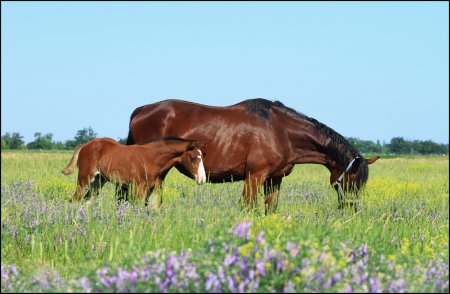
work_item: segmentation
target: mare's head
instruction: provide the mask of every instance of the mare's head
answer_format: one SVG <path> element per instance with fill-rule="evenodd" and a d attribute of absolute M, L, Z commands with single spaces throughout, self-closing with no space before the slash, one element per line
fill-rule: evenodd
<path fill-rule="evenodd" d="M 179 163 L 184 167 L 184 172 L 188 173 L 196 180 L 198 184 L 204 184 L 206 181 L 206 174 L 203 163 L 203 158 L 206 154 L 201 151 L 199 143 L 194 142 L 189 142 L 185 150 L 182 154 L 179 159 Z"/>
<path fill-rule="evenodd" d="M 376 157 L 366 159 L 361 156 L 357 156 L 345 164 L 339 164 L 335 162 L 331 165 L 330 170 L 331 173 L 330 178 L 330 182 L 337 192 L 339 201 L 339 207 L 342 208 L 345 201 L 350 202 L 346 200 L 346 194 L 351 193 L 357 195 L 360 190 L 362 189 L 366 182 L 368 177 L 368 165 L 373 163 L 380 158 Z"/>

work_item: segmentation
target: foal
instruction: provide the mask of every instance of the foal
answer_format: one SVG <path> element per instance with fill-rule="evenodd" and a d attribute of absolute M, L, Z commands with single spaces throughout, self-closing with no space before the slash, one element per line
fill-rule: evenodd
<path fill-rule="evenodd" d="M 144 200 L 147 207 L 150 195 L 156 187 L 160 186 L 168 171 L 175 165 L 180 165 L 200 184 L 206 183 L 206 176 L 203 164 L 203 154 L 196 142 L 180 139 L 162 140 L 143 145 L 123 145 L 110 138 L 98 138 L 76 147 L 72 158 L 68 166 L 61 171 L 67 176 L 73 172 L 75 165 L 79 167 L 76 192 L 70 201 L 80 201 L 82 197 L 88 200 L 93 192 L 96 197 L 100 188 L 108 181 L 118 183 L 127 188 L 132 184 L 135 199 Z M 151 208 L 158 209 L 162 202 L 160 198 L 152 199 Z"/>

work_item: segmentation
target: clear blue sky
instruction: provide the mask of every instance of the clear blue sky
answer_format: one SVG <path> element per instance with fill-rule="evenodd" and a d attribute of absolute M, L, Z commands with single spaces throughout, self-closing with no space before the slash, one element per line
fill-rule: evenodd
<path fill-rule="evenodd" d="M 401 136 L 409 140 L 432 140 L 439 143 L 449 143 L 449 2 L 169 2 L 1 2 L 1 134 L 19 132 L 26 142 L 34 141 L 34 132 L 53 133 L 53 140 L 64 141 L 73 138 L 78 130 L 91 126 L 99 137 L 126 138 L 130 114 L 136 107 L 170 98 L 174 98 L 220 106 L 230 105 L 246 99 L 260 97 L 281 102 L 324 123 L 344 136 L 388 143 L 392 137 Z"/>

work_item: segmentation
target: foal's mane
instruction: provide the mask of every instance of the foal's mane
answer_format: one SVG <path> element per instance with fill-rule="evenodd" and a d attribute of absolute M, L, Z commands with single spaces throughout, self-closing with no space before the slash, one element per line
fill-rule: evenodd
<path fill-rule="evenodd" d="M 368 176 L 368 167 L 366 162 L 363 158 L 345 138 L 331 128 L 313 118 L 307 116 L 285 105 L 279 101 L 271 101 L 261 98 L 254 99 L 250 99 L 243 102 L 246 106 L 246 110 L 251 114 L 269 122 L 270 116 L 270 110 L 274 107 L 283 110 L 285 114 L 298 119 L 310 122 L 314 125 L 316 134 L 325 136 L 325 137 L 330 139 L 329 143 L 325 145 L 324 153 L 325 153 L 338 163 L 337 164 L 343 168 L 346 168 L 350 162 L 352 160 L 356 157 L 360 157 L 361 161 L 357 172 L 356 181 L 358 189 L 366 183 Z"/>

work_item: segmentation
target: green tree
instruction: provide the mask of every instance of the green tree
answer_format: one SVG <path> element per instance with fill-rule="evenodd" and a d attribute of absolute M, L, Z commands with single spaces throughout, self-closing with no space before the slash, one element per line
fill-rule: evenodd
<path fill-rule="evenodd" d="M 64 145 L 66 144 L 60 141 L 56 141 L 58 142 L 53 142 L 53 147 L 56 149 L 60 150 L 65 149 L 66 146 Z"/>
<path fill-rule="evenodd" d="M 11 134 L 8 131 L 6 134 L 1 137 L 2 141 L 2 150 L 4 146 L 7 149 L 21 149 L 25 146 L 25 142 L 23 140 L 23 136 L 22 136 L 18 133 L 15 132 Z"/>
<path fill-rule="evenodd" d="M 410 147 L 403 137 L 395 137 L 391 139 L 389 146 L 389 150 L 391 153 L 398 154 L 407 154 L 411 153 Z"/>
<path fill-rule="evenodd" d="M 42 137 L 42 133 L 38 132 L 37 131 L 34 135 L 35 139 L 34 141 L 27 144 L 28 149 L 43 149 L 48 150 L 53 149 L 54 146 L 52 142 L 52 138 L 53 134 L 49 133 L 48 133 L 43 136 Z"/>
<path fill-rule="evenodd" d="M 88 142 L 93 139 L 97 137 L 97 133 L 95 133 L 91 127 L 87 127 L 89 128 L 83 128 L 82 130 L 78 130 L 76 135 L 74 138 L 74 140 L 70 140 L 66 141 L 66 147 L 70 149 L 72 149 L 81 144 Z"/>

